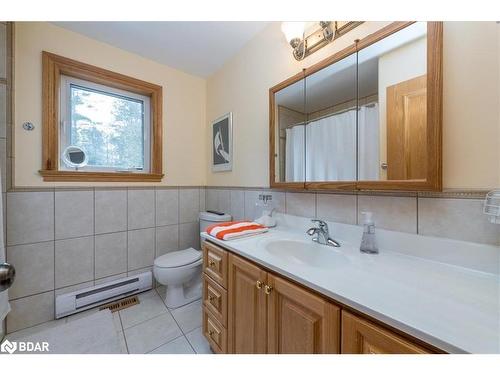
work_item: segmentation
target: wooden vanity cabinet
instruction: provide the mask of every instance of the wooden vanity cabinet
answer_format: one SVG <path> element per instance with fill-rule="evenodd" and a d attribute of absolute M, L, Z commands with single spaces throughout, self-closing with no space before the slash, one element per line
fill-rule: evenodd
<path fill-rule="evenodd" d="M 228 353 L 247 354 L 251 353 L 260 354 L 267 353 L 267 295 L 263 292 L 267 281 L 267 273 L 255 265 L 235 255 L 229 254 L 229 268 L 228 273 L 229 277 L 228 290 Z"/>
<path fill-rule="evenodd" d="M 277 354 L 308 353 L 339 353 L 339 333 L 340 309 L 326 300 L 300 287 L 262 269 L 256 265 L 230 253 L 229 258 L 228 310 L 228 352 L 240 354 L 249 353 L 273 353 Z"/>
<path fill-rule="evenodd" d="M 256 354 L 268 353 L 281 354 L 345 353 L 349 354 L 389 353 L 408 354 L 433 352 L 394 332 L 369 320 L 359 317 L 340 307 L 327 297 L 323 297 L 274 273 L 268 272 L 258 265 L 211 243 L 204 241 L 203 246 L 203 333 L 215 353 Z"/>
<path fill-rule="evenodd" d="M 325 354 L 330 353 L 334 354 L 340 352 L 340 308 L 327 300 L 299 286 L 272 274 L 268 274 L 268 285 L 271 289 L 268 296 L 267 312 L 268 322 L 268 353 L 307 354 L 321 353 Z"/>
<path fill-rule="evenodd" d="M 342 315 L 342 354 L 431 354 L 431 352 L 401 337 L 390 331 L 364 319 L 356 316 L 343 310 Z"/>

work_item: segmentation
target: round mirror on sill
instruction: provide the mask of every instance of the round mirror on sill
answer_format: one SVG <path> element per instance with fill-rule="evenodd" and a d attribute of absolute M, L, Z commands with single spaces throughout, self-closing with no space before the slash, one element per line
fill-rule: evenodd
<path fill-rule="evenodd" d="M 67 167 L 77 170 L 86 166 L 88 162 L 88 158 L 87 155 L 83 149 L 77 146 L 68 146 L 64 151 L 62 155 L 62 159 Z"/>

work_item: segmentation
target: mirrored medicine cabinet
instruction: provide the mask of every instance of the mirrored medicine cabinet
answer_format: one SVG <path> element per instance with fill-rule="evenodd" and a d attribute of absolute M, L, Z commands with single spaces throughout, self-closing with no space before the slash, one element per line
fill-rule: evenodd
<path fill-rule="evenodd" d="M 328 189 L 362 190 L 440 191 L 442 187 L 441 156 L 442 106 L 442 22 L 395 22 L 355 43 L 347 48 L 308 68 L 270 89 L 270 186 L 276 188 L 322 190 Z"/>

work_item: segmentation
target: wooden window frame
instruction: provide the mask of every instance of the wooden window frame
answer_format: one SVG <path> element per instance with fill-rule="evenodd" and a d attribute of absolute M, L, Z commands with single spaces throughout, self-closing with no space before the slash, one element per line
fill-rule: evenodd
<path fill-rule="evenodd" d="M 162 87 L 157 85 L 67 58 L 43 51 L 42 56 L 43 81 L 42 96 L 42 168 L 39 172 L 44 181 L 116 182 L 160 182 L 164 175 L 162 171 L 162 135 L 163 131 L 162 122 Z M 60 80 L 61 75 L 69 76 L 150 97 L 151 113 L 151 122 L 150 169 L 148 173 L 126 172 L 73 171 L 59 170 L 59 136 L 60 110 L 59 106 Z"/>

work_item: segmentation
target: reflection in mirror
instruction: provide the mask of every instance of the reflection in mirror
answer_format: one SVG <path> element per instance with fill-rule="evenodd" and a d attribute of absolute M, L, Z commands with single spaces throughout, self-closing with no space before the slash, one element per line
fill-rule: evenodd
<path fill-rule="evenodd" d="M 303 182 L 305 175 L 305 156 L 304 152 L 305 148 L 305 129 L 304 125 L 305 121 L 304 107 L 305 87 L 304 79 L 303 79 L 275 93 L 275 117 L 276 121 L 275 132 L 275 150 L 277 150 L 275 157 L 275 178 L 276 182 Z"/>
<path fill-rule="evenodd" d="M 417 22 L 363 49 L 358 52 L 358 80 L 359 100 L 358 123 L 358 180 L 402 180 L 425 179 L 427 175 L 427 152 L 426 148 L 427 102 L 427 22 Z"/>
<path fill-rule="evenodd" d="M 334 181 L 355 181 L 357 176 L 356 167 L 356 110 L 357 106 L 356 79 L 356 55 L 352 54 L 326 67 L 311 75 L 306 77 L 306 93 L 305 114 L 307 119 L 306 132 L 306 182 Z"/>

